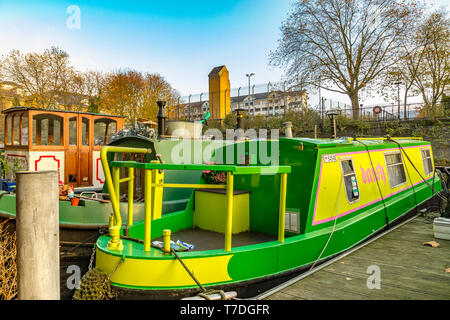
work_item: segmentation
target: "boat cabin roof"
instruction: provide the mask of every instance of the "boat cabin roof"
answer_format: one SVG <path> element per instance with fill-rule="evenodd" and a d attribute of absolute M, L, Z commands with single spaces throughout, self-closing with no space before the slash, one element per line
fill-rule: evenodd
<path fill-rule="evenodd" d="M 98 113 L 84 112 L 78 111 L 60 110 L 56 110 L 37 108 L 33 107 L 21 106 L 16 106 L 4 110 L 1 112 L 5 114 L 13 112 L 22 111 L 27 111 L 31 110 L 34 111 L 55 112 L 69 113 L 82 114 L 98 116 L 103 116 L 121 118 L 127 118 L 124 116 L 113 115 L 107 114 Z"/>
<path fill-rule="evenodd" d="M 331 139 L 326 139 L 304 138 L 280 138 L 280 141 L 284 141 L 297 143 L 301 142 L 303 145 L 318 148 L 325 148 L 347 146 L 356 145 L 360 145 L 359 140 L 365 144 L 373 146 L 376 145 L 383 145 L 391 143 L 386 137 L 366 138 L 361 138 L 341 137 L 343 138 Z M 416 137 L 393 137 L 394 140 L 403 143 L 419 143 L 423 142 L 422 138 Z"/>

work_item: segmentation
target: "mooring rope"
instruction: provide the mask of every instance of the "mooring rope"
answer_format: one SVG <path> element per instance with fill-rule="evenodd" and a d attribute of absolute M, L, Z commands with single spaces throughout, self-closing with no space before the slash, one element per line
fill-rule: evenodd
<path fill-rule="evenodd" d="M 389 228 L 389 222 L 386 205 L 385 202 L 377 177 L 375 176 L 375 179 L 379 193 L 381 197 L 384 209 L 386 224 L 387 228 Z M 356 139 L 354 139 L 365 146 L 367 153 L 368 154 L 372 169 L 375 175 L 375 171 L 372 159 L 367 145 L 361 141 Z"/>
<path fill-rule="evenodd" d="M 207 291 L 196 278 L 189 269 L 184 263 L 173 248 L 170 248 L 170 252 L 173 253 L 176 258 L 181 264 L 190 276 L 204 293 Z"/>
<path fill-rule="evenodd" d="M 427 185 L 432 191 L 436 193 L 437 196 L 444 200 L 446 200 L 433 186 L 428 183 L 424 177 L 423 177 L 407 154 L 404 150 L 402 146 L 398 142 L 394 140 L 389 136 L 386 136 L 387 140 L 396 143 L 401 151 L 406 157 L 420 177 Z"/>
<path fill-rule="evenodd" d="M 76 249 L 80 247 L 86 243 L 90 240 L 96 237 L 101 234 L 99 230 L 98 232 L 94 234 L 87 238 L 77 245 L 62 253 L 61 256 L 63 256 Z"/>
<path fill-rule="evenodd" d="M 310 272 L 321 258 L 329 243 L 333 234 L 334 234 L 338 216 L 339 214 L 340 197 L 342 188 L 343 181 L 343 177 L 341 177 L 339 188 L 338 200 L 335 218 L 334 219 L 334 223 L 332 231 L 325 245 L 322 250 L 322 251 L 317 259 L 314 263 L 309 270 Z"/>
<path fill-rule="evenodd" d="M 163 252 L 166 253 L 172 253 L 175 257 L 178 260 L 189 275 L 194 281 L 201 290 L 202 292 L 197 295 L 207 300 L 211 300 L 209 296 L 208 295 L 215 293 L 221 294 L 220 295 L 223 301 L 226 299 L 225 292 L 222 290 L 206 290 L 200 282 L 189 269 L 177 253 L 173 248 L 170 248 L 170 251 L 166 251 L 165 249 L 155 245 L 151 244 L 151 247 L 158 249 Z M 140 239 L 130 237 L 126 236 L 120 236 L 121 239 L 127 240 L 139 243 L 144 243 L 144 241 Z"/>

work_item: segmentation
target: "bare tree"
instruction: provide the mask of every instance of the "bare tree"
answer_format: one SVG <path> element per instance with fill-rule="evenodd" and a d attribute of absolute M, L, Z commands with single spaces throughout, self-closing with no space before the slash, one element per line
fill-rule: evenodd
<path fill-rule="evenodd" d="M 285 67 L 288 78 L 295 81 L 302 81 L 305 85 L 323 88 L 348 95 L 352 103 L 353 115 L 354 120 L 359 118 L 359 94 L 361 89 L 366 88 L 382 73 L 399 60 L 399 50 L 401 45 L 405 40 L 412 26 L 411 22 L 421 14 L 420 6 L 413 0 L 299 0 L 281 28 L 282 34 L 277 50 L 270 55 L 270 63 L 275 66 Z"/>
<path fill-rule="evenodd" d="M 437 106 L 444 93 L 445 88 L 449 85 L 450 73 L 450 21 L 447 17 L 447 13 L 441 9 L 430 14 L 421 25 L 416 35 L 417 39 L 422 45 L 419 51 L 421 58 L 421 62 L 419 66 L 417 74 L 413 82 L 422 95 L 427 111 L 430 111 L 432 117 L 435 116 Z"/>
<path fill-rule="evenodd" d="M 416 37 L 411 37 L 411 42 L 403 47 L 400 52 L 400 57 L 399 61 L 385 72 L 383 77 L 380 78 L 380 91 L 378 92 L 384 96 L 386 100 L 395 100 L 398 104 L 398 113 L 400 116 L 400 102 L 403 101 L 403 106 L 404 118 L 407 119 L 407 102 L 410 93 L 419 94 L 415 84 L 423 58 L 423 50 L 420 50 L 421 46 L 417 41 Z M 400 97 L 400 89 L 403 93 L 403 98 Z"/>

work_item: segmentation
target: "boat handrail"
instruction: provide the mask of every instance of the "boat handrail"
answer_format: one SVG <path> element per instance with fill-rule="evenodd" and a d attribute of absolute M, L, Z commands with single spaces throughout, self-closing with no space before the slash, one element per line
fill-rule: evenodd
<path fill-rule="evenodd" d="M 120 199 L 119 188 L 120 182 L 128 181 L 128 193 L 129 198 L 133 199 L 134 179 L 134 168 L 129 168 L 128 173 L 128 178 L 121 181 L 117 179 L 120 175 L 119 171 L 115 175 L 115 179 L 112 178 L 107 157 L 110 152 L 148 154 L 150 154 L 153 150 L 142 148 L 133 148 L 114 146 L 105 146 L 101 149 L 100 156 L 102 165 L 105 176 L 105 180 L 110 196 L 113 209 L 113 214 L 110 218 L 109 225 L 109 231 L 111 238 L 111 240 L 107 247 L 120 250 L 124 247 L 120 239 L 120 230 L 122 225 L 122 221 L 120 213 Z M 131 203 L 131 207 L 129 203 L 129 216 L 133 214 L 132 201 Z"/>
<path fill-rule="evenodd" d="M 105 172 L 105 178 L 108 190 L 111 195 L 111 200 L 113 204 L 114 215 L 110 219 L 110 233 L 111 239 L 108 245 L 108 249 L 113 250 L 120 250 L 124 247 L 120 239 L 121 218 L 120 217 L 120 199 L 119 195 L 120 183 L 128 181 L 128 200 L 129 218 L 128 225 L 132 225 L 132 215 L 133 197 L 132 192 L 134 176 L 134 169 L 145 169 L 144 184 L 144 251 L 151 251 L 151 245 L 152 197 L 152 187 L 180 188 L 226 189 L 227 211 L 225 237 L 225 251 L 231 251 L 232 225 L 233 202 L 234 186 L 234 175 L 269 174 L 281 174 L 278 239 L 279 242 L 284 242 L 284 234 L 286 199 L 287 179 L 287 174 L 291 172 L 291 166 L 248 166 L 226 165 L 190 164 L 145 163 L 132 161 L 112 161 L 109 163 L 114 171 L 112 177 L 106 157 L 107 152 L 123 152 L 132 153 L 134 152 L 145 153 L 146 149 L 139 149 L 120 147 L 120 149 L 107 149 L 101 153 L 101 157 Z M 213 184 L 186 184 L 162 183 L 152 182 L 153 174 L 155 170 L 165 170 L 204 170 L 226 172 L 227 176 L 226 184 L 221 185 Z M 120 178 L 120 168 L 128 168 L 128 177 Z"/>
<path fill-rule="evenodd" d="M 354 141 L 360 141 L 369 140 L 367 141 L 374 140 L 380 140 L 385 141 L 383 140 L 389 141 L 390 139 L 403 140 L 414 140 L 423 141 L 423 137 L 382 137 L 362 137 L 358 138 L 347 138 L 349 142 Z"/>

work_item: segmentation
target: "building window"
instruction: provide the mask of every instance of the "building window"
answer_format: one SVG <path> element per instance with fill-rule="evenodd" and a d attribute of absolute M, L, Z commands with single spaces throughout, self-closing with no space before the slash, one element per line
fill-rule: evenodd
<path fill-rule="evenodd" d="M 395 153 L 384 154 L 385 159 L 386 163 L 388 177 L 390 184 L 391 188 L 394 188 L 407 182 L 403 161 L 400 151 Z"/>
<path fill-rule="evenodd" d="M 421 149 L 422 159 L 423 159 L 424 171 L 426 176 L 430 175 L 433 171 L 433 164 L 432 162 L 430 149 L 426 148 L 422 148 L 424 149 Z"/>
<path fill-rule="evenodd" d="M 358 201 L 360 197 L 359 194 L 359 189 L 352 159 L 343 159 L 340 161 L 344 184 L 347 198 L 350 203 L 353 203 Z"/>

